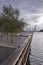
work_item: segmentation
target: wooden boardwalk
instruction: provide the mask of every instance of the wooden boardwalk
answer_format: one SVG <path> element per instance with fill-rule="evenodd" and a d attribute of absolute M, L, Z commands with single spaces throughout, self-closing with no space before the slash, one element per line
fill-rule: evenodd
<path fill-rule="evenodd" d="M 10 51 L 12 49 L 14 50 L 12 51 L 13 52 L 8 55 L 8 56 L 6 56 L 6 58 L 4 58 L 4 61 L 0 65 L 18 65 L 16 64 L 18 61 L 21 55 L 23 54 L 24 55 L 24 52 L 23 51 L 26 51 L 27 48 L 28 48 L 29 43 L 28 43 L 30 40 L 31 39 L 31 35 L 28 36 L 17 36 L 17 38 L 16 37 L 13 37 L 14 40 L 12 44 L 9 40 L 7 41 L 7 40 L 5 40 L 6 39 L 6 36 L 5 37 L 3 36 L 3 38 L 0 39 L 0 45 L 2 47 L 2 46 L 5 47 L 6 50 L 6 47 L 11 49 L 10 50 L 8 49 Z M 8 36 L 8 39 L 10 39 L 10 36 Z M 3 52 L 5 52 L 7 51 L 8 52 L 7 50 Z M 4 49 L 3 47 L 2 49 Z M 26 48 L 26 49 L 25 49 Z M 3 50 L 2 50 L 3 51 Z M 1 59 L 1 58 L 0 58 Z M 2 59 L 3 59 L 3 58 Z M 20 63 L 19 64 L 20 64 Z"/>

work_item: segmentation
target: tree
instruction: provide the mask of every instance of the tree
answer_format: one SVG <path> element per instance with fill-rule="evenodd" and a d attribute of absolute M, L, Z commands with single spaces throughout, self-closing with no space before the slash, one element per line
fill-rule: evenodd
<path fill-rule="evenodd" d="M 1 36 L 2 38 L 2 21 L 0 16 L 0 28 Z"/>
<path fill-rule="evenodd" d="M 19 10 L 17 9 L 15 9 L 15 17 L 17 20 L 20 14 Z"/>
<path fill-rule="evenodd" d="M 22 31 L 24 26 L 25 26 L 25 23 L 23 21 L 18 19 L 20 14 L 19 10 L 18 9 L 14 9 L 11 5 L 7 6 L 4 6 L 3 8 L 2 21 L 2 27 L 1 25 L 2 31 L 7 33 L 10 32 L 11 34 L 11 42 L 13 42 L 13 33 L 17 33 Z"/>

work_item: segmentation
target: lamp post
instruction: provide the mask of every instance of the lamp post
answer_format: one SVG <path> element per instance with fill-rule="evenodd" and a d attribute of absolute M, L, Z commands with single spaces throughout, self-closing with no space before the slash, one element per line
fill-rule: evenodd
<path fill-rule="evenodd" d="M 35 25 L 33 32 L 36 32 L 36 29 L 37 25 Z"/>

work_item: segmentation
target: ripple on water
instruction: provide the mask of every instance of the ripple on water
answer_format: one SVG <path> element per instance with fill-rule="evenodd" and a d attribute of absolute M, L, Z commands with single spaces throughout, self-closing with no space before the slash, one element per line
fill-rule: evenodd
<path fill-rule="evenodd" d="M 31 53 L 29 57 L 30 63 L 30 65 L 43 65 L 43 33 L 39 33 L 41 32 L 37 33 L 38 32 L 35 33 L 34 33 L 31 45 L 31 49 L 30 53 Z"/>

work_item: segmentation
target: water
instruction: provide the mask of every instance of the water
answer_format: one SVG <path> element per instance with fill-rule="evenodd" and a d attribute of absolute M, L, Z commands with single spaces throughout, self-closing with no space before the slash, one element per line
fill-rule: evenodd
<path fill-rule="evenodd" d="M 28 60 L 28 64 L 26 65 L 43 65 L 43 33 L 41 32 L 37 32 L 35 33 L 34 33 L 31 45 L 31 49 L 30 54 Z"/>

